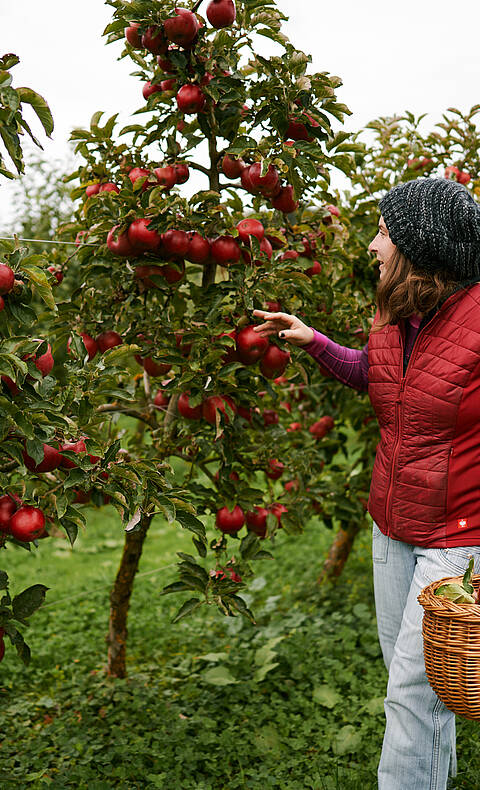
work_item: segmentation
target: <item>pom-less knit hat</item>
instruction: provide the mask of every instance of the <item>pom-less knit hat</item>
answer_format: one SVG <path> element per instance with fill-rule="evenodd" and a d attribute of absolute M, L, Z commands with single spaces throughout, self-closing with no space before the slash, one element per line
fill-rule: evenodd
<path fill-rule="evenodd" d="M 420 178 L 393 187 L 380 201 L 379 206 L 391 240 L 410 261 L 415 269 L 431 273 L 442 269 L 447 271 L 452 279 L 460 281 L 480 276 L 480 207 L 464 186 L 454 181 L 442 178 Z"/>

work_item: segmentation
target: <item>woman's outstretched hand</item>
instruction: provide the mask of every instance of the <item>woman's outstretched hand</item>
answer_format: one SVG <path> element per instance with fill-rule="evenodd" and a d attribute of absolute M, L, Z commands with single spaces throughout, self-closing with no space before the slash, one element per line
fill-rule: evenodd
<path fill-rule="evenodd" d="M 296 346 L 305 346 L 313 340 L 314 334 L 312 329 L 305 324 L 297 317 L 283 312 L 268 312 L 261 310 L 253 310 L 253 316 L 259 318 L 264 319 L 265 323 L 255 326 L 255 330 L 260 335 L 266 337 L 274 334 Z"/>

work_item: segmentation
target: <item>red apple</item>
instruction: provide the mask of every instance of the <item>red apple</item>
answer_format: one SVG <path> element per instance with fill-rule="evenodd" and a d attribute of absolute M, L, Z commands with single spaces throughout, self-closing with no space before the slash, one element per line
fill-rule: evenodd
<path fill-rule="evenodd" d="M 53 368 L 54 364 L 54 360 L 53 356 L 51 352 L 51 347 L 49 343 L 46 352 L 38 357 L 35 357 L 35 365 L 41 373 L 43 377 L 47 376 Z"/>
<path fill-rule="evenodd" d="M 196 232 L 190 232 L 187 234 L 188 238 L 188 247 L 184 257 L 191 262 L 201 264 L 206 263 L 210 257 L 210 242 L 205 238 Z"/>
<path fill-rule="evenodd" d="M 270 261 L 273 253 L 272 247 L 270 243 L 267 238 L 263 238 L 260 242 L 260 252 L 267 256 Z M 242 250 L 242 255 L 246 263 L 250 263 L 251 259 L 250 253 L 246 250 Z M 254 265 L 259 266 L 263 266 L 265 262 L 263 255 L 260 259 L 256 259 L 253 261 Z"/>
<path fill-rule="evenodd" d="M 245 515 L 242 509 L 237 505 L 230 512 L 226 506 L 218 510 L 216 514 L 216 527 L 222 532 L 228 534 L 235 534 L 242 528 L 245 522 Z"/>
<path fill-rule="evenodd" d="M 145 179 L 145 180 L 142 186 L 142 192 L 154 184 L 148 181 L 150 174 L 149 170 L 143 168 L 135 167 L 130 170 L 128 176 L 133 186 L 138 179 Z"/>
<path fill-rule="evenodd" d="M 111 330 L 101 333 L 96 337 L 96 341 L 98 349 L 102 354 L 107 350 L 119 345 L 123 343 L 122 337 L 116 332 Z"/>
<path fill-rule="evenodd" d="M 22 542 L 28 542 L 41 537 L 45 527 L 45 517 L 42 511 L 38 508 L 30 506 L 23 506 L 16 511 L 13 515 L 10 522 L 10 531 L 13 537 Z"/>
<path fill-rule="evenodd" d="M 100 193 L 105 192 L 113 192 L 119 194 L 120 190 L 117 185 L 112 182 L 107 182 L 105 183 L 100 185 L 99 191 Z"/>
<path fill-rule="evenodd" d="M 183 331 L 181 332 L 175 333 L 175 337 L 176 345 L 183 357 L 188 357 L 190 353 L 192 347 L 192 343 L 187 343 L 183 342 Z"/>
<path fill-rule="evenodd" d="M 147 81 L 143 86 L 142 90 L 142 94 L 145 100 L 148 100 L 149 97 L 155 93 L 159 92 L 163 92 L 161 84 L 157 83 L 152 83 L 151 81 Z"/>
<path fill-rule="evenodd" d="M 183 279 L 185 274 L 185 265 L 183 261 L 178 261 L 171 264 L 167 264 L 159 267 L 160 272 L 165 279 L 169 284 L 173 284 Z"/>
<path fill-rule="evenodd" d="M 308 276 L 312 277 L 321 273 L 322 269 L 322 267 L 319 261 L 315 260 L 312 266 L 306 269 L 304 273 Z"/>
<path fill-rule="evenodd" d="M 216 238 L 211 244 L 211 256 L 215 263 L 223 266 L 227 266 L 231 264 L 236 263 L 240 260 L 241 254 L 240 249 L 235 239 L 227 234 Z"/>
<path fill-rule="evenodd" d="M 224 420 L 227 425 L 230 421 L 230 415 L 226 412 L 227 406 L 235 415 L 237 411 L 235 404 L 229 396 L 222 396 L 214 395 L 205 399 L 203 403 L 203 418 L 212 425 L 216 425 L 216 414 L 218 410 L 223 416 Z"/>
<path fill-rule="evenodd" d="M 141 41 L 144 48 L 156 55 L 163 54 L 166 52 L 168 45 L 163 29 L 156 26 L 150 26 L 143 35 Z"/>
<path fill-rule="evenodd" d="M 176 78 L 170 78 L 160 82 L 160 87 L 163 92 L 166 92 L 175 90 L 177 85 L 177 81 Z"/>
<path fill-rule="evenodd" d="M 8 533 L 10 530 L 10 522 L 12 515 L 17 511 L 17 503 L 8 495 L 0 496 L 0 533 Z"/>
<path fill-rule="evenodd" d="M 12 291 L 14 286 L 15 278 L 14 272 L 11 267 L 3 263 L 0 263 L 0 295 L 6 294 Z"/>
<path fill-rule="evenodd" d="M 184 162 L 175 163 L 174 167 L 176 178 L 176 184 L 182 184 L 187 182 L 190 174 L 188 164 Z"/>
<path fill-rule="evenodd" d="M 250 511 L 245 514 L 247 529 L 263 539 L 266 537 L 267 527 L 267 518 L 270 511 L 266 508 L 258 506 L 255 506 L 253 511 Z"/>
<path fill-rule="evenodd" d="M 306 117 L 307 120 L 310 126 L 315 127 L 319 126 L 318 122 L 306 113 L 299 118 L 297 117 L 290 117 L 285 137 L 290 138 L 297 141 L 302 140 L 313 142 L 314 138 L 307 129 L 305 123 L 302 123 L 301 118 Z"/>
<path fill-rule="evenodd" d="M 261 172 L 262 166 L 260 162 L 256 162 L 249 167 L 249 179 L 255 191 L 259 191 L 267 197 L 278 193 L 279 177 L 277 169 L 272 165 L 270 164 L 265 175 L 261 177 Z"/>
<path fill-rule="evenodd" d="M 88 354 L 88 361 L 91 361 L 96 355 L 98 351 L 98 347 L 96 341 L 89 334 L 85 333 L 80 333 L 80 337 L 81 337 L 86 350 Z"/>
<path fill-rule="evenodd" d="M 173 229 L 170 229 L 162 234 L 162 243 L 164 252 L 169 256 L 173 256 L 181 258 L 185 257 L 188 251 L 189 245 L 189 237 L 185 231 Z"/>
<path fill-rule="evenodd" d="M 240 417 L 241 417 L 251 424 L 252 420 L 252 409 L 239 405 L 237 408 L 238 413 Z"/>
<path fill-rule="evenodd" d="M 317 440 L 322 438 L 333 429 L 335 423 L 334 419 L 330 416 L 324 416 L 319 420 L 314 423 L 310 426 L 309 431 Z"/>
<path fill-rule="evenodd" d="M 176 172 L 173 166 L 167 165 L 168 166 L 161 167 L 154 169 L 154 172 L 160 185 L 166 186 L 167 191 L 177 183 Z"/>
<path fill-rule="evenodd" d="M 168 56 L 173 52 L 178 52 L 178 47 L 169 47 L 165 55 L 159 55 L 157 58 L 157 62 L 160 67 L 165 72 L 170 74 L 175 72 L 175 67 L 171 60 Z"/>
<path fill-rule="evenodd" d="M 125 257 L 133 255 L 134 251 L 132 246 L 129 240 L 127 231 L 117 234 L 117 229 L 121 226 L 115 225 L 109 232 L 107 238 L 107 247 L 113 254 Z"/>
<path fill-rule="evenodd" d="M 145 289 L 156 288 L 159 285 L 149 278 L 155 275 L 159 277 L 164 275 L 163 274 L 160 266 L 156 265 L 142 265 L 136 267 L 135 270 L 134 275 L 136 279 L 141 281 Z"/>
<path fill-rule="evenodd" d="M 197 405 L 199 406 L 191 407 L 189 404 L 189 392 L 185 392 L 180 395 L 178 400 L 177 407 L 178 411 L 184 418 L 192 420 L 198 420 L 202 418 L 202 404 Z"/>
<path fill-rule="evenodd" d="M 286 428 L 286 432 L 295 432 L 301 430 L 302 430 L 302 424 L 299 422 L 293 422 L 289 424 L 290 425 Z"/>
<path fill-rule="evenodd" d="M 259 190 L 255 189 L 250 177 L 251 165 L 245 167 L 242 171 L 240 176 L 242 185 L 249 193 L 254 194 Z"/>
<path fill-rule="evenodd" d="M 275 480 L 279 479 L 282 475 L 285 468 L 284 464 L 276 459 L 271 459 L 268 463 L 268 467 L 265 471 L 266 474 L 270 479 Z"/>
<path fill-rule="evenodd" d="M 271 409 L 267 409 L 263 411 L 263 420 L 265 426 L 274 425 L 279 423 L 279 415 L 275 410 Z"/>
<path fill-rule="evenodd" d="M 169 363 L 161 363 L 157 362 L 150 357 L 143 358 L 139 358 L 144 369 L 149 375 L 153 377 L 157 377 L 165 375 L 170 370 L 171 366 Z"/>
<path fill-rule="evenodd" d="M 59 449 L 62 452 L 66 450 L 77 454 L 86 452 L 86 446 L 84 441 L 85 440 L 81 439 L 76 442 L 68 442 L 61 445 Z M 77 465 L 74 461 L 68 458 L 62 456 L 59 466 L 64 469 L 71 469 L 76 467 Z"/>
<path fill-rule="evenodd" d="M 238 330 L 236 338 L 236 348 L 240 361 L 245 365 L 252 365 L 262 358 L 266 351 L 269 345 L 268 338 L 260 336 L 254 329 L 254 325 L 250 325 Z"/>
<path fill-rule="evenodd" d="M 225 176 L 230 179 L 235 179 L 241 176 L 242 173 L 245 168 L 245 164 L 241 158 L 235 159 L 227 154 L 223 156 L 221 168 Z"/>
<path fill-rule="evenodd" d="M 94 184 L 88 185 L 85 190 L 86 196 L 89 197 L 99 193 L 100 187 L 100 183 L 96 183 Z"/>
<path fill-rule="evenodd" d="M 131 22 L 129 26 L 124 29 L 124 33 L 126 38 L 128 42 L 133 48 L 138 49 L 142 47 L 142 40 L 138 30 L 140 26 L 139 23 Z"/>
<path fill-rule="evenodd" d="M 187 114 L 200 112 L 204 107 L 206 99 L 204 94 L 198 85 L 187 83 L 181 87 L 177 93 L 176 98 L 178 109 L 182 112 Z"/>
<path fill-rule="evenodd" d="M 281 189 L 277 196 L 272 201 L 272 207 L 286 214 L 292 213 L 298 206 L 298 202 L 294 200 L 293 191 L 293 186 L 287 185 Z"/>
<path fill-rule="evenodd" d="M 199 22 L 195 14 L 187 9 L 179 8 L 175 8 L 175 16 L 166 19 L 163 24 L 163 28 L 166 36 L 169 41 L 183 47 L 188 47 L 194 41 L 199 29 Z"/>
<path fill-rule="evenodd" d="M 64 277 L 62 270 L 52 265 L 52 266 L 47 267 L 47 269 L 55 278 L 58 284 L 59 284 L 63 281 Z"/>
<path fill-rule="evenodd" d="M 214 28 L 218 29 L 231 26 L 235 20 L 236 16 L 236 8 L 233 0 L 211 0 L 206 10 L 207 19 Z"/>
<path fill-rule="evenodd" d="M 278 526 L 281 527 L 281 518 L 282 514 L 287 513 L 288 509 L 283 504 L 279 503 L 273 503 L 270 507 L 270 512 L 277 518 Z"/>
<path fill-rule="evenodd" d="M 248 244 L 251 236 L 255 236 L 260 242 L 264 237 L 264 226 L 259 220 L 253 219 L 243 219 L 236 226 L 239 233 L 239 237 L 242 242 Z"/>
<path fill-rule="evenodd" d="M 277 377 L 282 375 L 290 361 L 290 353 L 281 349 L 277 346 L 273 344 L 270 344 L 260 362 L 260 370 L 265 377 L 269 379 L 274 379 Z"/>
<path fill-rule="evenodd" d="M 62 457 L 57 449 L 46 444 L 43 444 L 44 457 L 40 463 L 36 464 L 35 460 L 29 456 L 26 450 L 22 451 L 23 459 L 26 467 L 31 471 L 43 473 L 44 472 L 50 472 L 58 468 L 62 461 Z"/>
<path fill-rule="evenodd" d="M 161 243 L 161 235 L 155 230 L 149 230 L 148 226 L 152 220 L 144 218 L 138 218 L 131 223 L 128 229 L 128 241 L 135 252 L 142 252 L 148 250 L 153 251 L 157 249 Z"/>
<path fill-rule="evenodd" d="M 168 406 L 170 399 L 160 388 L 156 394 L 153 401 L 154 405 L 161 410 L 165 410 Z"/>

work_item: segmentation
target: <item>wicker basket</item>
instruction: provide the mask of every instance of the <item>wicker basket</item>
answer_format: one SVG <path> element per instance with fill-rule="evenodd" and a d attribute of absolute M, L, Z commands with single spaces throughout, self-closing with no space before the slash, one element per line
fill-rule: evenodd
<path fill-rule="evenodd" d="M 424 588 L 417 599 L 424 609 L 423 626 L 424 655 L 427 678 L 436 694 L 452 712 L 468 719 L 480 720 L 480 605 L 470 604 L 458 604 L 434 594 L 435 589 L 441 585 L 450 582 L 462 583 L 462 576 L 444 578 L 433 583 Z M 480 575 L 472 576 L 472 583 L 476 591 L 480 586 Z"/>

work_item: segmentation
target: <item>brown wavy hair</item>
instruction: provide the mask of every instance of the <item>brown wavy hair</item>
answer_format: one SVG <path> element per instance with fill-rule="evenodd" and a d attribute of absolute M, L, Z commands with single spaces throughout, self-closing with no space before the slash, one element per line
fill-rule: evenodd
<path fill-rule="evenodd" d="M 441 270 L 431 273 L 414 271 L 412 264 L 408 258 L 396 249 L 390 262 L 384 277 L 379 282 L 377 287 L 376 298 L 379 316 L 377 321 L 370 331 L 374 332 L 379 331 L 389 324 L 398 324 L 401 319 L 406 319 L 415 314 L 425 315 L 440 302 L 444 300 L 459 287 L 459 282 L 451 280 L 447 271 Z"/>

